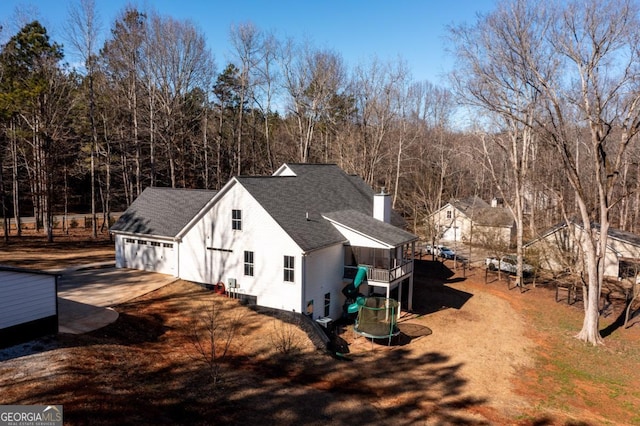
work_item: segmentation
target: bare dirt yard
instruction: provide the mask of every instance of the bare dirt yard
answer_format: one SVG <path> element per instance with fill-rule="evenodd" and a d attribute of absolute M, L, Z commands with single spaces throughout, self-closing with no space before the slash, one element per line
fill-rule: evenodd
<path fill-rule="evenodd" d="M 337 328 L 339 341 L 346 344 L 343 357 L 332 356 L 324 348 L 318 348 L 307 332 L 284 321 L 288 316 L 268 315 L 186 281 L 179 281 L 115 308 L 121 315 L 114 324 L 84 335 L 61 334 L 0 351 L 0 404 L 63 404 L 65 424 L 220 424 L 327 425 L 378 424 L 382 425 L 445 424 L 640 424 L 640 319 L 636 316 L 627 329 L 621 326 L 622 303 L 605 308 L 601 321 L 605 345 L 593 348 L 574 339 L 581 326 L 582 303 L 555 302 L 552 284 L 509 291 L 505 282 L 494 279 L 486 284 L 484 269 L 452 271 L 449 263 L 425 260 L 417 263 L 413 313 L 403 313 L 400 323 L 401 335 L 389 346 L 355 336 L 348 323 Z M 91 241 L 77 236 L 49 245 L 37 239 L 0 244 L 0 263 L 47 269 L 113 259 L 113 246 L 107 241 Z M 211 360 L 210 337 L 215 336 L 216 360 Z M 226 331 L 234 331 L 223 359 Z"/>

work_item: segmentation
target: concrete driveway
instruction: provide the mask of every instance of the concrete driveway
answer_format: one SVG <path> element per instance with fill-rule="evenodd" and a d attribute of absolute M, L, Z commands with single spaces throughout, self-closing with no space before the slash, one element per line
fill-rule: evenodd
<path fill-rule="evenodd" d="M 115 321 L 118 317 L 118 313 L 113 307 L 131 300 L 162 287 L 176 280 L 173 276 L 129 269 L 117 269 L 111 265 L 100 264 L 63 270 L 58 281 L 58 295 L 59 331 L 63 333 L 79 334 L 91 331 L 105 326 Z"/>

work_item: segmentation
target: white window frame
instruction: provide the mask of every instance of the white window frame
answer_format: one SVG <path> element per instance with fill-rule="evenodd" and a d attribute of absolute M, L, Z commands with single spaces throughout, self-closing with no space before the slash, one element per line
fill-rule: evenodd
<path fill-rule="evenodd" d="M 238 209 L 232 209 L 232 230 L 237 231 L 242 231 L 242 210 Z"/>
<path fill-rule="evenodd" d="M 324 296 L 324 316 L 327 317 L 330 315 L 331 298 L 331 294 L 330 292 L 326 292 Z"/>
<path fill-rule="evenodd" d="M 284 257 L 283 280 L 286 282 L 295 282 L 295 257 L 286 255 Z"/>
<path fill-rule="evenodd" d="M 247 276 L 254 276 L 254 252 L 252 251 L 244 251 L 244 275 Z"/>

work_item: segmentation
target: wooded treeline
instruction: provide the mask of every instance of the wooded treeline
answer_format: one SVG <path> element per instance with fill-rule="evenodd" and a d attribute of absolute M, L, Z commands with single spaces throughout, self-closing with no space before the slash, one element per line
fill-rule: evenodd
<path fill-rule="evenodd" d="M 531 235 L 577 212 L 577 201 L 559 155 L 543 134 L 530 134 L 535 140 L 524 181 L 514 174 L 508 146 L 510 137 L 523 138 L 510 131 L 515 121 L 497 120 L 462 96 L 470 87 L 443 88 L 426 81 L 414 81 L 405 62 L 374 59 L 349 69 L 338 52 L 278 37 L 247 22 L 229 28 L 231 52 L 217 52 L 218 57 L 229 57 L 228 63 L 217 63 L 202 33 L 193 23 L 128 6 L 102 35 L 92 0 L 81 0 L 70 13 L 66 40 L 51 40 L 39 21 L 26 22 L 16 34 L 6 34 L 0 53 L 0 182 L 3 217 L 36 216 L 46 232 L 52 233 L 52 215 L 72 211 L 101 215 L 125 208 L 147 185 L 218 189 L 232 176 L 242 174 L 270 174 L 284 162 L 333 162 L 377 188 L 385 185 L 393 195 L 393 206 L 403 212 L 418 233 L 425 234 L 423 219 L 450 199 L 476 195 L 486 200 L 524 195 L 525 233 Z M 634 139 L 616 172 L 620 174 L 611 211 L 614 226 L 638 232 L 640 153 Z M 570 154 L 578 166 L 587 198 L 598 198 L 589 188 L 592 146 L 582 141 L 594 130 L 576 115 L 563 118 L 573 122 L 574 151 Z M 67 64 L 71 51 L 83 64 L 75 69 Z M 613 133 L 622 131 L 614 125 L 606 131 Z M 597 210 L 590 212 L 597 221 Z"/>

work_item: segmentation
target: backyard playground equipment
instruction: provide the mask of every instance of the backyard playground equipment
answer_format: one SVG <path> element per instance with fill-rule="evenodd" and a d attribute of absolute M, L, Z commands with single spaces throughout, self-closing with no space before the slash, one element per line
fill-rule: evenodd
<path fill-rule="evenodd" d="M 357 314 L 354 326 L 354 332 L 371 339 L 380 339 L 387 338 L 389 345 L 392 337 L 398 335 L 400 332 L 397 326 L 397 320 L 399 304 L 396 300 L 383 297 L 365 297 L 357 291 L 366 277 L 367 271 L 367 267 L 359 267 L 353 282 L 347 285 L 343 290 L 343 294 L 347 297 L 346 310 L 347 314 Z"/>
<path fill-rule="evenodd" d="M 367 297 L 363 304 L 359 306 L 358 315 L 354 327 L 355 332 L 368 338 L 375 339 L 379 339 L 388 338 L 388 344 L 391 344 L 391 338 L 398 335 L 401 332 L 397 326 L 397 315 L 399 304 L 396 300 L 383 297 Z"/>
<path fill-rule="evenodd" d="M 346 303 L 346 312 L 349 314 L 353 314 L 357 313 L 360 305 L 364 304 L 365 299 L 363 295 L 359 293 L 358 289 L 365 279 L 367 274 L 367 267 L 358 267 L 356 275 L 353 282 L 344 287 L 342 291 L 347 298 Z"/>

